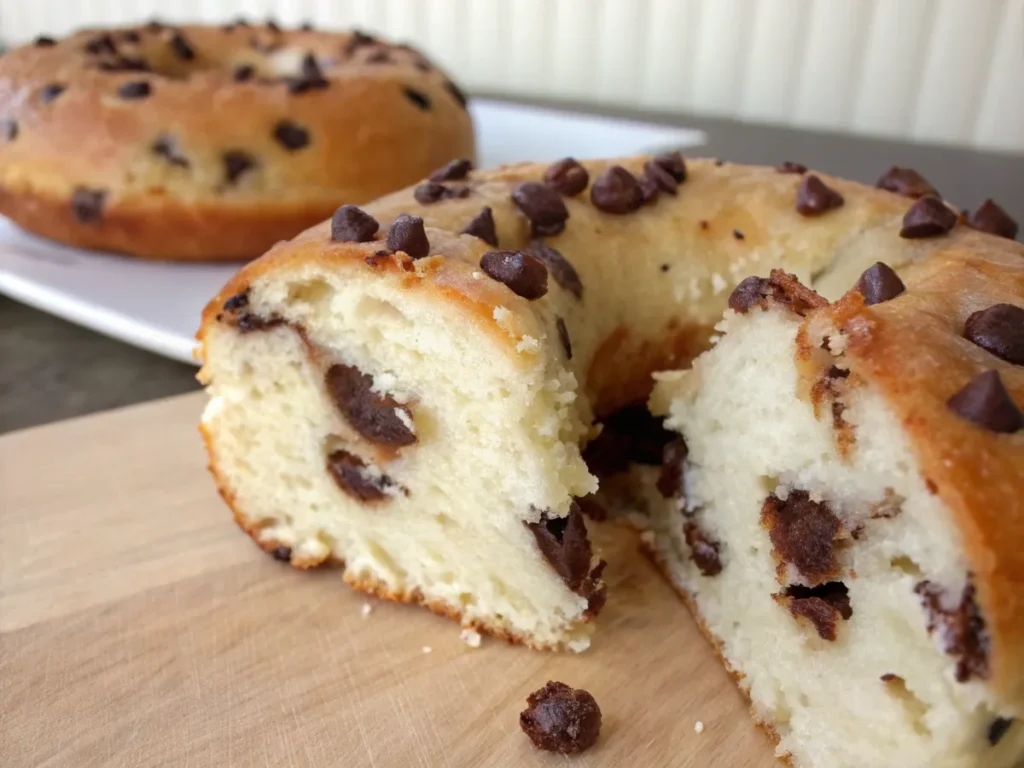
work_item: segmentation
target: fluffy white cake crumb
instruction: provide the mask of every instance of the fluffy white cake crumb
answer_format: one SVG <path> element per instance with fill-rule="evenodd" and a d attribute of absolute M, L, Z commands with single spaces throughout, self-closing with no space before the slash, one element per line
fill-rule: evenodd
<path fill-rule="evenodd" d="M 696 721 L 694 725 L 694 730 L 697 734 L 701 734 L 704 730 L 704 723 L 701 721 Z"/>
<path fill-rule="evenodd" d="M 369 617 L 373 609 L 372 605 L 368 603 L 364 603 L 361 608 L 361 614 L 363 618 Z"/>
<path fill-rule="evenodd" d="M 481 635 L 475 630 L 471 628 L 464 628 L 460 634 L 460 639 L 467 645 L 473 648 L 479 648 L 481 644 Z"/>

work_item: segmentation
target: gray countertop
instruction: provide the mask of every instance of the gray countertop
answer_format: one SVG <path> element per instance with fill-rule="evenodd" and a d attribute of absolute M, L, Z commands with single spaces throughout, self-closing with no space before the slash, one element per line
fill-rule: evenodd
<path fill-rule="evenodd" d="M 127 346 L 0 296 L 0 433 L 197 389 L 194 368 Z M 771 164 L 790 159 L 835 175 L 872 183 L 891 165 L 898 164 L 918 170 L 953 203 L 971 209 L 987 197 L 995 198 L 1016 220 L 1024 222 L 1024 157 L 746 124 L 735 121 L 588 108 L 582 105 L 558 103 L 565 107 L 689 126 L 705 130 L 710 138 L 706 146 L 693 152 L 737 162 Z"/>

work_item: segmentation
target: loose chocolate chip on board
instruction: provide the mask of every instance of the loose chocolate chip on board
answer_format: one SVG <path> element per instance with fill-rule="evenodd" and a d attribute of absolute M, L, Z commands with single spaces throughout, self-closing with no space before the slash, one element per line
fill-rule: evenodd
<path fill-rule="evenodd" d="M 773 595 L 773 599 L 780 603 L 787 605 L 792 615 L 808 619 L 823 640 L 834 642 L 837 638 L 838 619 L 849 620 L 853 614 L 847 587 L 841 582 L 828 582 L 818 586 L 809 588 L 797 585 L 789 586 L 784 592 Z"/>
<path fill-rule="evenodd" d="M 222 154 L 222 160 L 224 165 L 226 183 L 233 184 L 245 173 L 256 167 L 256 162 L 252 156 L 248 153 L 240 150 L 228 150 Z"/>
<path fill-rule="evenodd" d="M 898 166 L 893 166 L 877 180 L 876 187 L 905 196 L 913 198 L 920 198 L 926 196 L 940 197 L 938 191 L 918 173 L 912 169 Z"/>
<path fill-rule="evenodd" d="M 146 98 L 150 95 L 152 90 L 149 82 L 145 81 L 130 81 L 121 85 L 118 89 L 117 93 L 120 98 L 130 100 Z"/>
<path fill-rule="evenodd" d="M 431 108 L 431 101 L 425 94 L 417 90 L 407 87 L 406 86 L 403 90 L 405 97 L 423 111 L 429 111 Z"/>
<path fill-rule="evenodd" d="M 662 166 L 652 161 L 647 161 L 644 165 L 644 179 L 654 183 L 660 191 L 676 196 L 678 192 L 678 183 L 670 172 Z"/>
<path fill-rule="evenodd" d="M 816 175 L 808 175 L 803 178 L 798 189 L 796 207 L 798 212 L 805 216 L 814 216 L 819 215 L 829 210 L 841 207 L 844 203 L 844 199 L 840 193 L 826 185 Z"/>
<path fill-rule="evenodd" d="M 579 592 L 590 575 L 592 551 L 585 523 L 577 504 L 573 502 L 567 517 L 548 517 L 547 513 L 542 514 L 539 522 L 525 524 L 533 532 L 541 552 L 570 589 L 575 592 Z"/>
<path fill-rule="evenodd" d="M 336 406 L 353 428 L 364 438 L 374 443 L 397 447 L 409 446 L 417 441 L 416 435 L 406 424 L 412 420 L 409 410 L 389 395 L 379 394 L 373 390 L 373 379 L 355 367 L 336 363 L 328 369 L 325 379 L 327 390 Z M 404 413 L 404 419 L 398 415 L 399 410 Z"/>
<path fill-rule="evenodd" d="M 152 145 L 151 149 L 153 153 L 163 158 L 169 163 L 174 166 L 183 167 L 189 167 L 189 160 L 184 156 L 173 137 L 165 135 L 157 138 Z"/>
<path fill-rule="evenodd" d="M 491 207 L 484 207 L 479 213 L 470 220 L 462 230 L 461 233 L 479 238 L 494 248 L 498 248 L 498 241 L 495 222 L 493 217 L 493 213 Z"/>
<path fill-rule="evenodd" d="M 428 256 L 430 252 L 430 245 L 425 230 L 423 219 L 419 217 L 407 214 L 400 214 L 389 228 L 386 241 L 387 247 L 393 251 L 403 251 L 415 260 Z"/>
<path fill-rule="evenodd" d="M 255 75 L 255 68 L 251 65 L 245 64 L 236 67 L 233 73 L 233 80 L 236 82 L 246 82 L 252 80 Z"/>
<path fill-rule="evenodd" d="M 683 437 L 676 437 L 664 446 L 662 455 L 661 470 L 655 486 L 663 498 L 680 498 L 684 492 L 683 484 L 684 472 L 683 463 L 688 455 L 688 447 Z"/>
<path fill-rule="evenodd" d="M 563 231 L 569 214 L 564 202 L 558 192 L 542 182 L 524 182 L 515 187 L 512 193 L 513 201 L 531 223 L 533 236 L 555 235 Z"/>
<path fill-rule="evenodd" d="M 578 274 L 572 264 L 557 250 L 547 245 L 540 240 L 534 240 L 523 250 L 541 261 L 563 290 L 569 291 L 578 299 L 582 299 L 583 287 Z"/>
<path fill-rule="evenodd" d="M 586 187 L 589 182 L 589 175 L 586 169 L 574 158 L 568 157 L 551 164 L 545 171 L 543 177 L 544 183 L 551 187 L 561 194 L 570 197 L 581 193 Z"/>
<path fill-rule="evenodd" d="M 1004 385 L 998 371 L 990 370 L 978 375 L 948 400 L 947 405 L 953 412 L 979 426 L 995 433 L 1012 434 L 1024 428 L 1024 415 L 1014 401 Z"/>
<path fill-rule="evenodd" d="M 994 355 L 1015 365 L 1024 365 L 1024 308 L 1004 303 L 1000 303 L 971 314 L 965 324 L 965 338 Z"/>
<path fill-rule="evenodd" d="M 57 45 L 57 42 L 54 38 L 46 36 L 38 36 L 34 41 L 34 45 L 37 47 L 52 47 Z"/>
<path fill-rule="evenodd" d="M 379 228 L 378 221 L 355 205 L 343 205 L 336 210 L 332 217 L 331 226 L 332 240 L 340 242 L 368 242 L 374 240 Z"/>
<path fill-rule="evenodd" d="M 970 575 L 961 595 L 959 604 L 953 606 L 946 589 L 930 580 L 919 581 L 914 590 L 919 596 L 926 615 L 928 632 L 936 635 L 944 652 L 956 659 L 955 677 L 958 682 L 964 683 L 973 678 L 987 679 L 989 675 L 989 639 L 985 622 L 975 600 L 975 589 Z"/>
<path fill-rule="evenodd" d="M 106 53 L 113 54 L 117 53 L 115 42 L 111 35 L 105 33 L 92 38 L 85 44 L 84 49 L 89 54 L 97 55 Z"/>
<path fill-rule="evenodd" d="M 504 284 L 518 295 L 529 300 L 535 300 L 545 295 L 548 290 L 548 272 L 543 263 L 536 257 L 530 253 L 502 250 L 496 250 L 483 254 L 480 263 L 481 269 L 490 277 Z"/>
<path fill-rule="evenodd" d="M 193 60 L 195 57 L 195 52 L 188 40 L 180 31 L 175 31 L 169 41 L 172 49 L 177 56 L 184 60 Z"/>
<path fill-rule="evenodd" d="M 292 551 L 290 547 L 280 546 L 272 550 L 271 549 L 271 554 L 276 560 L 287 563 L 290 563 Z"/>
<path fill-rule="evenodd" d="M 61 95 L 66 90 L 67 86 L 59 83 L 52 83 L 45 86 L 40 93 L 40 99 L 43 103 L 47 103 L 51 102 Z"/>
<path fill-rule="evenodd" d="M 984 201 L 978 208 L 967 217 L 967 225 L 975 229 L 1012 240 L 1016 238 L 1018 231 L 1018 223 L 997 204 L 990 198 Z"/>
<path fill-rule="evenodd" d="M 536 748 L 566 755 L 580 753 L 597 742 L 601 725 L 601 711 L 594 697 L 587 691 L 574 689 L 561 682 L 549 681 L 543 688 L 530 694 L 527 700 L 528 707 L 520 715 L 520 726 Z"/>
<path fill-rule="evenodd" d="M 451 81 L 449 79 L 445 84 L 445 88 L 462 109 L 466 109 L 468 102 L 468 98 L 462 90 Z"/>
<path fill-rule="evenodd" d="M 11 118 L 0 123 L 0 131 L 6 141 L 12 141 L 17 138 L 19 131 L 19 126 L 17 122 Z"/>
<path fill-rule="evenodd" d="M 904 216 L 899 236 L 906 239 L 917 239 L 946 235 L 956 224 L 958 216 L 939 199 L 935 197 L 923 197 L 915 202 Z"/>
<path fill-rule="evenodd" d="M 863 295 L 866 305 L 873 305 L 888 301 L 904 293 L 906 289 L 904 284 L 896 272 L 889 266 L 881 262 L 877 262 L 862 273 L 854 289 Z"/>
<path fill-rule="evenodd" d="M 591 201 L 600 211 L 620 215 L 627 214 L 640 208 L 643 203 L 643 193 L 637 180 L 629 171 L 617 164 L 609 167 L 596 178 L 591 186 Z"/>
<path fill-rule="evenodd" d="M 660 195 L 661 191 L 656 181 L 646 175 L 642 175 L 639 180 L 639 184 L 641 193 L 642 205 L 654 204 Z"/>
<path fill-rule="evenodd" d="M 278 122 L 274 129 L 273 135 L 277 142 L 283 146 L 287 151 L 295 151 L 303 148 L 309 145 L 310 141 L 309 132 L 301 126 L 289 120 L 283 120 Z"/>
<path fill-rule="evenodd" d="M 810 584 L 817 585 L 831 580 L 840 572 L 840 565 L 836 556 L 836 540 L 842 530 L 841 521 L 824 502 L 813 502 L 806 491 L 792 489 L 786 499 L 782 500 L 773 493 L 766 498 L 761 511 L 761 525 L 768 530 L 773 546 L 773 555 L 778 563 L 778 572 L 781 577 L 786 573 L 786 565 L 793 565 Z"/>
<path fill-rule="evenodd" d="M 807 166 L 800 163 L 789 161 L 785 161 L 777 165 L 775 169 L 780 173 L 789 173 L 803 175 L 807 170 Z"/>
<path fill-rule="evenodd" d="M 987 740 L 991 746 L 996 746 L 1006 733 L 1014 722 L 1014 718 L 1006 718 L 998 717 L 993 720 L 988 729 L 987 734 Z"/>
<path fill-rule="evenodd" d="M 556 320 L 556 329 L 561 343 L 566 354 L 567 359 L 572 359 L 572 348 L 571 341 L 567 327 L 563 318 L 559 317 Z"/>
<path fill-rule="evenodd" d="M 77 187 L 72 194 L 71 203 L 72 210 L 77 220 L 84 224 L 96 222 L 101 218 L 105 204 L 107 195 L 106 190 L 83 187 Z"/>
<path fill-rule="evenodd" d="M 687 171 L 684 158 L 679 151 L 673 151 L 659 154 L 653 157 L 650 162 L 660 167 L 669 173 L 677 183 L 682 183 L 687 178 Z"/>
<path fill-rule="evenodd" d="M 684 525 L 684 535 L 691 552 L 691 558 L 704 576 L 710 577 L 719 574 L 723 568 L 720 557 L 720 544 L 709 537 L 696 523 L 688 522 Z"/>
<path fill-rule="evenodd" d="M 465 180 L 472 169 L 472 162 L 468 159 L 453 159 L 445 165 L 431 173 L 429 177 L 429 181 L 438 183 L 448 181 Z"/>
<path fill-rule="evenodd" d="M 367 472 L 367 465 L 360 457 L 343 450 L 336 450 L 327 456 L 326 465 L 329 473 L 343 492 L 363 502 L 373 502 L 382 500 L 387 497 L 386 489 L 394 486 L 394 482 L 385 474 L 375 475 Z"/>

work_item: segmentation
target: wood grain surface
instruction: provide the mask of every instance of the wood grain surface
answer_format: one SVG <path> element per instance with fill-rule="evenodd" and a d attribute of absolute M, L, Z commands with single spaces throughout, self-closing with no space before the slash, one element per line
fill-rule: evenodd
<path fill-rule="evenodd" d="M 592 649 L 581 655 L 538 653 L 488 638 L 476 650 L 459 641 L 459 626 L 416 608 L 371 601 L 342 584 L 338 570 L 298 573 L 262 553 L 237 530 L 208 477 L 195 425 L 203 402 L 200 395 L 187 396 L 21 432 L 0 439 L 0 765 L 9 768 L 48 766 L 446 766 L 670 766 L 764 768 L 776 765 L 770 741 L 750 724 L 743 701 L 677 597 L 637 552 L 635 534 L 609 528 L 597 535 L 609 561 L 610 598 Z M 603 734 L 593 750 L 571 759 L 536 752 L 517 726 L 526 695 L 552 678 L 592 691 L 604 712 Z"/>

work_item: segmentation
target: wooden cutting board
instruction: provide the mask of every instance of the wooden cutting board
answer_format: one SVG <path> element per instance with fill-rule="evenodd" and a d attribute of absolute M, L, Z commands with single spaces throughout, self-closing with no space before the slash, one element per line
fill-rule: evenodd
<path fill-rule="evenodd" d="M 610 597 L 591 650 L 579 655 L 534 652 L 486 637 L 479 649 L 461 643 L 458 626 L 418 608 L 370 600 L 343 585 L 338 571 L 297 572 L 262 553 L 235 526 L 209 480 L 195 424 L 203 401 L 198 394 L 0 437 L 0 766 L 53 766 L 472 766 L 775 766 L 772 745 L 749 721 L 745 704 L 678 598 L 636 550 L 635 534 L 610 528 L 597 534 L 609 562 Z M 602 735 L 596 747 L 572 760 L 535 751 L 517 724 L 526 696 L 552 678 L 593 692 L 605 715 Z"/>

